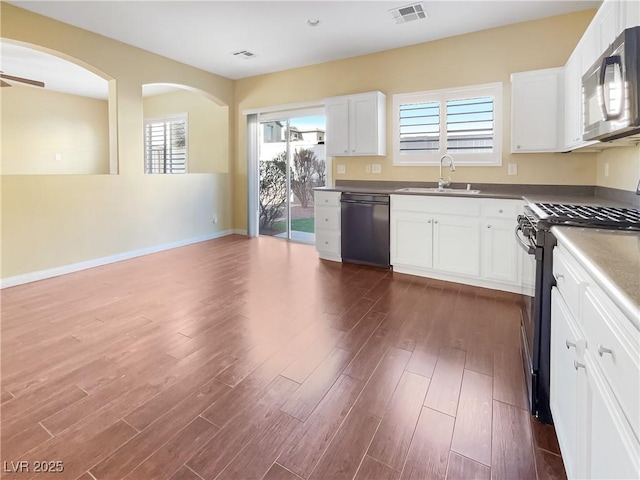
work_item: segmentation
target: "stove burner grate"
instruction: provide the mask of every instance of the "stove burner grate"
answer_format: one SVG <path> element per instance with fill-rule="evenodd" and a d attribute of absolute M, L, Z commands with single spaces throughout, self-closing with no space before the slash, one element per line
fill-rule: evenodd
<path fill-rule="evenodd" d="M 627 227 L 640 229 L 640 210 L 627 208 L 580 205 L 554 204 L 548 203 L 534 203 L 536 208 L 540 214 L 540 218 L 553 223 L 566 223 L 602 225 L 608 225 L 623 228 Z"/>

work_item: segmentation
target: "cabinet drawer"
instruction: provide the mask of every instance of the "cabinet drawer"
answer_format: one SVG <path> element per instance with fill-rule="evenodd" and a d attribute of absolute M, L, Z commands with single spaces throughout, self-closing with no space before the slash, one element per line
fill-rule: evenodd
<path fill-rule="evenodd" d="M 431 212 L 446 215 L 448 214 L 453 215 L 480 216 L 480 203 L 478 199 L 468 198 L 440 197 L 424 195 L 391 195 L 391 208 L 397 210 L 423 212 Z"/>
<path fill-rule="evenodd" d="M 524 204 L 525 203 L 517 200 L 511 201 L 505 201 L 483 200 L 481 207 L 482 209 L 482 215 L 489 218 L 504 219 L 513 221 L 514 226 L 517 218 L 517 215 L 521 213 Z"/>
<path fill-rule="evenodd" d="M 585 275 L 581 272 L 581 268 L 577 265 L 575 260 L 560 247 L 555 247 L 553 255 L 553 272 L 558 288 L 574 318 L 581 319 L 580 310 L 580 297 L 587 283 Z"/>
<path fill-rule="evenodd" d="M 636 436 L 640 436 L 640 349 L 638 345 L 631 342 L 621 328 L 621 323 L 629 320 L 617 313 L 619 309 L 595 286 L 587 287 L 583 309 L 583 321 L 587 342 L 587 347 L 595 361 L 602 371 Z"/>
<path fill-rule="evenodd" d="M 330 230 L 339 231 L 341 224 L 341 209 L 333 206 L 317 206 L 315 210 L 315 223 L 316 231 L 321 230 Z"/>
<path fill-rule="evenodd" d="M 341 192 L 333 192 L 319 191 L 315 191 L 314 198 L 315 196 L 315 206 L 317 207 L 322 205 L 325 206 L 329 206 L 340 207 Z"/>
<path fill-rule="evenodd" d="M 330 231 L 320 230 L 315 233 L 316 241 L 316 249 L 320 251 L 334 255 L 341 256 L 341 237 L 339 231 Z"/>

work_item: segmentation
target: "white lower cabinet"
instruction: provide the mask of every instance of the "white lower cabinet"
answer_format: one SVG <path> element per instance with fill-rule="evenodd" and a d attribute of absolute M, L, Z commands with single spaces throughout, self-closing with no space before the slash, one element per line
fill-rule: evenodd
<path fill-rule="evenodd" d="M 578 425 L 578 408 L 580 400 L 579 393 L 584 387 L 584 374 L 577 363 L 583 354 L 583 341 L 580 337 L 577 325 L 556 287 L 552 291 L 552 310 L 550 368 L 550 406 L 554 421 L 558 439 L 561 448 L 565 469 L 569 478 L 579 478 L 578 471 L 578 446 L 579 442 Z"/>
<path fill-rule="evenodd" d="M 314 197 L 315 217 L 315 244 L 320 258 L 340 262 L 342 261 L 341 254 L 341 209 L 340 204 L 341 192 L 321 191 L 315 191 Z"/>
<path fill-rule="evenodd" d="M 432 268 L 433 264 L 433 220 L 431 215 L 427 213 L 398 211 L 391 216 L 391 223 L 390 227 L 391 237 L 391 244 L 390 259 L 392 265 L 400 264 L 411 265 L 421 268 Z"/>
<path fill-rule="evenodd" d="M 523 202 L 518 200 L 507 200 L 401 195 L 391 195 L 390 256 L 394 271 L 520 293 L 524 293 L 520 272 L 523 254 L 514 237 L 517 215 L 522 210 Z"/>
<path fill-rule="evenodd" d="M 433 268 L 439 271 L 476 277 L 480 276 L 480 223 L 478 217 L 472 217 L 449 215 L 434 215 L 433 226 Z"/>
<path fill-rule="evenodd" d="M 514 247 L 514 222 L 509 222 L 497 220 L 488 220 L 483 222 L 482 229 L 482 249 L 484 272 L 485 277 L 492 280 L 514 284 L 519 282 L 518 268 L 519 264 L 520 249 Z"/>
<path fill-rule="evenodd" d="M 640 407 L 640 347 L 637 336 L 631 335 L 626 327 L 630 322 L 568 251 L 560 245 L 554 249 L 554 274 L 557 283 L 552 292 L 550 405 L 564 463 L 568 478 L 591 479 L 640 479 L 640 442 L 638 438 Z"/>

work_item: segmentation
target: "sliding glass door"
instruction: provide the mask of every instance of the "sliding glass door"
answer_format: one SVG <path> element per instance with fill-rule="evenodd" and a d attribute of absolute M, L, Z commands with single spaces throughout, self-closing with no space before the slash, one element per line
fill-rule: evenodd
<path fill-rule="evenodd" d="M 258 204 L 259 235 L 269 235 L 306 243 L 315 243 L 314 224 L 314 188 L 325 185 L 327 168 L 324 143 L 325 127 L 325 118 L 322 109 L 314 109 L 310 111 L 305 110 L 306 115 L 290 112 L 279 117 L 272 115 L 261 115 L 259 126 L 260 135 L 258 168 L 259 184 Z"/>

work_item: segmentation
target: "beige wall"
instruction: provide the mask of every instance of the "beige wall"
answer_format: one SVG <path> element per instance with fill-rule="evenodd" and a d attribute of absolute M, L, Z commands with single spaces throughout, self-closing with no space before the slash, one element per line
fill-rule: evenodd
<path fill-rule="evenodd" d="M 334 179 L 399 180 L 436 181 L 438 167 L 393 167 L 391 155 L 393 141 L 391 110 L 393 94 L 495 82 L 503 82 L 503 167 L 461 167 L 453 174 L 453 180 L 464 182 L 564 184 L 594 184 L 596 179 L 595 153 L 548 154 L 510 154 L 510 73 L 563 66 L 594 15 L 595 9 L 581 12 L 492 29 L 379 53 L 239 80 L 236 84 L 237 120 L 237 164 L 234 201 L 236 227 L 243 228 L 246 223 L 246 118 L 240 113 L 245 109 L 298 102 L 319 101 L 325 97 L 377 90 L 387 94 L 387 157 L 351 157 L 334 160 Z M 365 164 L 381 163 L 382 175 L 365 174 Z M 518 176 L 507 176 L 507 163 L 518 163 Z M 347 165 L 347 175 L 336 175 L 335 166 L 338 162 Z"/>
<path fill-rule="evenodd" d="M 0 170 L 3 175 L 12 174 L 109 174 L 109 122 L 107 101 L 30 87 L 15 86 L 11 88 L 2 88 L 0 92 L 1 114 L 1 145 Z M 61 154 L 61 159 L 56 161 L 56 154 Z"/>
<path fill-rule="evenodd" d="M 227 174 L 143 175 L 143 111 L 142 84 L 165 83 L 187 85 L 201 91 L 225 105 L 233 105 L 233 81 L 20 9 L 5 3 L 0 3 L 2 37 L 48 48 L 84 62 L 116 81 L 115 105 L 113 110 L 117 111 L 117 130 L 119 175 L 3 175 L 1 179 L 2 264 L 0 276 L 5 278 L 130 251 L 207 235 L 232 228 L 232 177 Z M 215 214 L 219 220 L 214 226 L 212 220 Z M 229 151 L 233 156 L 233 146 L 230 142 Z"/>
<path fill-rule="evenodd" d="M 604 150 L 597 155 L 597 185 L 599 186 L 626 190 L 635 192 L 637 186 L 640 179 L 640 145 L 625 147 L 614 147 Z M 605 178 L 605 164 L 608 164 L 609 176 Z"/>
<path fill-rule="evenodd" d="M 231 164 L 229 153 L 229 107 L 219 105 L 199 93 L 183 90 L 164 94 L 145 97 L 143 101 L 144 117 L 149 118 L 159 117 L 172 114 L 188 113 L 188 173 L 229 173 Z"/>

